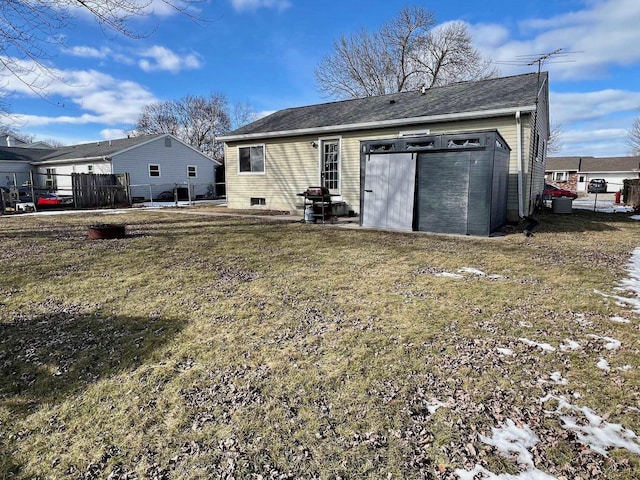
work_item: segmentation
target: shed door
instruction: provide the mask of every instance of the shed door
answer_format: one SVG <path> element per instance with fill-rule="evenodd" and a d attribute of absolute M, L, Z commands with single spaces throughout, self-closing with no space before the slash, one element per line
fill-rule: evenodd
<path fill-rule="evenodd" d="M 365 172 L 363 209 L 363 227 L 380 228 L 398 230 L 411 230 L 413 223 L 414 191 L 415 185 L 415 160 L 412 153 L 396 153 L 394 154 L 379 154 L 369 155 L 366 161 Z"/>
<path fill-rule="evenodd" d="M 421 154 L 418 161 L 418 192 L 417 224 L 418 230 L 442 233 L 451 233 L 464 234 L 468 233 L 467 229 L 470 165 L 470 157 L 468 152 L 447 152 L 443 153 Z"/>

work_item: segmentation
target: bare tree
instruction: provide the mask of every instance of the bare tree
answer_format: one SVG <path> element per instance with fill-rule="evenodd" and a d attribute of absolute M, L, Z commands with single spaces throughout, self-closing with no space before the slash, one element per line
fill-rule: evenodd
<path fill-rule="evenodd" d="M 558 153 L 562 148 L 563 140 L 563 126 L 559 123 L 551 122 L 550 128 L 550 132 L 549 137 L 547 143 L 547 155 L 554 155 Z"/>
<path fill-rule="evenodd" d="M 364 29 L 348 37 L 342 36 L 334 42 L 333 53 L 324 57 L 315 70 L 315 75 L 319 90 L 329 97 L 340 98 L 357 98 L 413 90 L 424 86 L 429 87 L 447 84 L 458 81 L 495 77 L 499 72 L 474 46 L 466 25 L 462 22 L 453 22 L 437 28 L 434 13 L 421 7 L 404 7 L 397 17 L 386 23 L 379 31 L 371 33 Z"/>
<path fill-rule="evenodd" d="M 132 38 L 139 38 L 147 36 L 153 31 L 141 32 L 132 27 L 132 22 L 137 18 L 151 14 L 154 0 L 1 0 L 0 5 L 0 71 L 5 75 L 10 75 L 25 83 L 31 89 L 43 97 L 46 93 L 47 79 L 55 78 L 56 74 L 47 61 L 56 55 L 59 50 L 65 46 L 66 38 L 65 32 L 71 28 L 76 15 L 89 15 L 94 18 L 104 33 L 111 33 Z M 196 19 L 189 12 L 189 6 L 203 0 L 155 0 L 155 2 L 174 9 L 191 18 Z"/>
<path fill-rule="evenodd" d="M 636 117 L 633 122 L 632 126 L 627 134 L 627 143 L 630 149 L 632 155 L 640 155 L 640 117 Z"/>
<path fill-rule="evenodd" d="M 144 134 L 169 133 L 173 135 L 209 156 L 219 161 L 223 162 L 223 146 L 217 141 L 218 137 L 228 132 L 232 126 L 226 98 L 219 94 L 213 94 L 209 97 L 189 95 L 181 99 L 154 103 L 144 107 L 133 133 L 139 135 Z"/>
<path fill-rule="evenodd" d="M 257 115 L 250 103 L 246 102 L 238 102 L 233 105 L 231 116 L 231 129 L 234 130 L 243 126 L 257 119 Z"/>

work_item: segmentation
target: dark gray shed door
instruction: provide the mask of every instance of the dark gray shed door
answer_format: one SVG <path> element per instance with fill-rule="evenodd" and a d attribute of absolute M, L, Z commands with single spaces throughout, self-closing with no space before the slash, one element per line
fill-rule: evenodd
<path fill-rule="evenodd" d="M 416 161 L 413 153 L 396 153 L 392 154 L 380 154 L 368 155 L 366 161 L 362 225 L 371 228 L 382 228 L 398 230 L 412 230 L 413 218 Z"/>
<path fill-rule="evenodd" d="M 442 233 L 450 233 L 467 234 L 467 225 L 469 190 L 470 156 L 469 152 L 447 152 L 443 154 L 436 153 L 420 155 L 418 161 L 418 191 L 417 226 L 418 230 Z"/>

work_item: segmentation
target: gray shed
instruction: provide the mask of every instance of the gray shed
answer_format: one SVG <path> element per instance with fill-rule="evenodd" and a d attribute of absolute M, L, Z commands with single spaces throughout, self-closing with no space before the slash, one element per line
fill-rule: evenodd
<path fill-rule="evenodd" d="M 506 223 L 508 170 L 511 149 L 496 130 L 489 130 L 451 134 L 444 134 L 386 140 L 361 142 L 361 225 L 366 227 L 409 231 L 413 230 L 441 233 L 449 233 L 487 236 Z"/>

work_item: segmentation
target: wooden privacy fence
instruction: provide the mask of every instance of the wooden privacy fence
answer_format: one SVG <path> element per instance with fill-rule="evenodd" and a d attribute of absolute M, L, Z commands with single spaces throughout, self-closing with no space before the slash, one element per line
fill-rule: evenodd
<path fill-rule="evenodd" d="M 72 188 L 74 200 L 76 208 L 88 208 L 111 207 L 118 205 L 130 205 L 129 190 L 129 173 L 117 174 L 96 174 L 74 173 L 72 176 Z"/>

